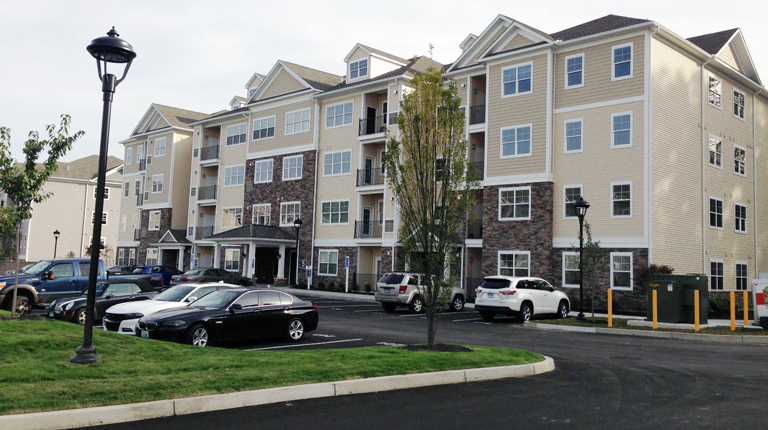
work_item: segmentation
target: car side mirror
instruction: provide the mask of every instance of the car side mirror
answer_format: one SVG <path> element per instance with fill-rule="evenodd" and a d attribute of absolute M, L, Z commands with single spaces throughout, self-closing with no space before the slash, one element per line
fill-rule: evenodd
<path fill-rule="evenodd" d="M 55 278 L 54 274 L 51 272 L 45 272 L 43 276 L 43 279 L 46 280 L 54 280 Z"/>
<path fill-rule="evenodd" d="M 187 298 L 186 301 L 187 302 L 191 303 L 192 302 L 196 301 L 198 298 L 194 296 L 191 296 Z"/>
<path fill-rule="evenodd" d="M 114 297 L 115 296 L 114 293 L 108 293 L 105 297 L 105 298 L 110 299 Z"/>
<path fill-rule="evenodd" d="M 241 304 L 234 304 L 230 306 L 230 312 L 233 313 L 236 311 L 243 309 Z"/>

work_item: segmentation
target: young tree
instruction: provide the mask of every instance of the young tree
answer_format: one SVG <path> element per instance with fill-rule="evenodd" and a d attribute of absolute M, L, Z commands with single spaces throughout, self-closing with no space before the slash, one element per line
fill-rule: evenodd
<path fill-rule="evenodd" d="M 602 265 L 607 254 L 606 250 L 600 247 L 600 242 L 592 240 L 591 227 L 587 221 L 584 221 L 584 232 L 585 240 L 583 248 L 583 257 L 584 255 L 583 269 L 584 279 L 581 281 L 586 284 L 589 279 L 591 303 L 591 312 L 594 319 L 594 314 L 595 292 L 599 274 L 603 269 Z M 574 247 L 573 251 L 578 253 L 578 247 Z"/>
<path fill-rule="evenodd" d="M 32 214 L 32 205 L 46 200 L 51 194 L 41 191 L 44 185 L 57 168 L 57 162 L 72 146 L 75 141 L 84 135 L 84 131 L 79 131 L 70 136 L 69 131 L 71 118 L 63 113 L 58 130 L 54 124 L 47 125 L 48 139 L 40 139 L 38 133 L 34 131 L 30 132 L 22 150 L 25 156 L 25 162 L 18 166 L 10 153 L 11 134 L 9 129 L 5 127 L 0 127 L 0 188 L 7 194 L 11 204 L 11 218 L 16 230 L 13 253 L 16 258 L 16 274 L 14 286 L 18 284 L 19 261 L 18 254 L 21 224 L 23 220 L 31 218 Z M 14 287 L 11 305 L 11 317 L 15 316 L 17 301 L 17 291 Z M 47 152 L 47 159 L 38 167 L 37 162 L 44 150 Z"/>
<path fill-rule="evenodd" d="M 464 135 L 464 116 L 459 109 L 460 103 L 455 82 L 445 82 L 440 71 L 431 68 L 424 73 L 414 78 L 411 83 L 413 90 L 403 95 L 398 120 L 400 139 L 392 137 L 388 139 L 384 162 L 389 185 L 396 199 L 400 222 L 399 238 L 401 242 L 402 257 L 409 261 L 409 270 L 423 274 L 423 295 L 428 322 L 427 347 L 433 349 L 437 326 L 437 317 L 445 308 L 455 281 L 449 269 L 456 257 L 457 237 L 467 218 L 467 210 L 470 205 L 470 190 L 479 187 L 473 170 L 468 168 L 467 145 Z"/>

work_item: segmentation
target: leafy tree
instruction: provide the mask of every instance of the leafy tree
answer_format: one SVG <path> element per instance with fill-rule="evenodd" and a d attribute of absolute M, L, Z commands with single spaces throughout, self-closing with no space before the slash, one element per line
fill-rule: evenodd
<path fill-rule="evenodd" d="M 399 235 L 403 257 L 409 262 L 409 270 L 422 274 L 423 296 L 428 321 L 427 348 L 434 348 L 438 315 L 445 310 L 455 280 L 449 270 L 456 257 L 458 233 L 466 221 L 467 210 L 470 205 L 470 190 L 479 187 L 473 170 L 468 168 L 467 143 L 464 137 L 464 115 L 459 109 L 460 103 L 455 82 L 445 82 L 440 71 L 431 68 L 424 73 L 414 78 L 411 83 L 413 90 L 403 96 L 398 117 L 400 139 L 389 136 L 384 162 L 389 185 L 396 199 L 401 223 Z"/>
<path fill-rule="evenodd" d="M 600 241 L 593 241 L 591 231 L 591 225 L 585 219 L 584 224 L 584 233 L 586 241 L 584 242 L 583 251 L 584 262 L 583 263 L 583 272 L 584 278 L 582 281 L 585 287 L 589 282 L 591 309 L 592 315 L 594 319 L 594 308 L 596 289 L 597 284 L 600 274 L 604 269 L 603 264 L 608 251 L 600 247 Z M 578 253 L 579 247 L 572 247 L 573 251 Z"/>
<path fill-rule="evenodd" d="M 68 258 L 72 258 L 76 257 L 75 253 L 72 251 L 68 251 L 70 252 L 67 252 L 65 256 Z"/>
<path fill-rule="evenodd" d="M 13 216 L 13 209 L 8 206 L 0 207 L 0 262 L 11 256 L 14 248 L 14 240 L 16 232 L 16 227 Z"/>
<path fill-rule="evenodd" d="M 11 139 L 11 130 L 5 127 L 0 127 L 0 188 L 7 194 L 11 204 L 11 220 L 16 230 L 13 253 L 16 257 L 16 274 L 14 286 L 18 284 L 19 261 L 17 251 L 19 249 L 21 221 L 32 218 L 32 206 L 36 203 L 41 203 L 51 195 L 42 191 L 44 185 L 57 168 L 57 162 L 72 146 L 75 141 L 84 135 L 84 131 L 79 131 L 70 136 L 69 132 L 71 119 L 69 115 L 63 114 L 58 129 L 53 123 L 46 126 L 49 139 L 41 139 L 36 131 L 30 132 L 22 150 L 25 156 L 25 162 L 18 165 L 12 157 L 10 149 Z M 17 300 L 17 291 L 14 287 L 11 305 L 11 317 L 15 315 Z M 47 152 L 47 159 L 40 166 L 36 163 L 44 151 Z"/>

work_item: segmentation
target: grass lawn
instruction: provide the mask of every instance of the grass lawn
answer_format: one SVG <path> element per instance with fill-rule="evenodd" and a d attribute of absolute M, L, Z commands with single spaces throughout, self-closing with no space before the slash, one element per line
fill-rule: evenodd
<path fill-rule="evenodd" d="M 408 351 L 394 347 L 373 347 L 340 349 L 244 351 L 220 348 L 199 348 L 167 342 L 153 341 L 94 330 L 94 343 L 103 361 L 89 366 L 71 364 L 68 359 L 82 342 L 83 327 L 69 323 L 49 320 L 10 320 L 0 313 L 0 415 L 120 404 L 294 385 L 401 374 L 531 363 L 543 360 L 542 356 L 522 350 L 473 346 L 471 353 Z"/>
<path fill-rule="evenodd" d="M 572 317 L 564 319 L 535 320 L 536 323 L 589 327 L 593 327 L 607 328 L 607 318 L 598 317 L 594 318 L 587 317 L 586 322 L 581 322 Z M 704 328 L 702 327 L 698 333 L 703 334 L 732 335 L 749 335 L 764 336 L 768 335 L 768 331 L 759 329 L 745 329 L 741 327 L 736 327 L 736 331 L 731 331 L 729 326 L 719 328 L 713 327 Z M 627 325 L 627 319 L 619 318 L 613 318 L 613 328 L 619 329 L 642 330 L 646 331 L 653 330 L 652 327 L 634 326 Z M 672 329 L 659 327 L 658 331 L 662 331 L 688 333 L 697 333 L 692 329 Z"/>

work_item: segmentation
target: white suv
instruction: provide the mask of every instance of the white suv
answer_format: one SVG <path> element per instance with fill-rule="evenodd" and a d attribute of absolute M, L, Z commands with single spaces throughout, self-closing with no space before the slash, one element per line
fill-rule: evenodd
<path fill-rule="evenodd" d="M 425 305 L 423 288 L 420 282 L 422 275 L 398 272 L 400 273 L 387 273 L 377 282 L 377 291 L 374 298 L 381 303 L 385 312 L 393 312 L 398 305 L 404 306 L 408 306 L 411 312 L 415 313 L 419 313 L 423 311 Z M 449 309 L 453 311 L 458 311 L 462 310 L 466 301 L 464 292 L 461 288 L 453 287 L 452 289 Z"/>
<path fill-rule="evenodd" d="M 518 320 L 524 322 L 529 321 L 534 314 L 556 314 L 561 318 L 566 318 L 570 309 L 570 303 L 567 295 L 542 279 L 530 277 L 491 276 L 485 278 L 481 284 L 476 290 L 475 308 L 484 320 L 491 321 L 497 313 L 515 316 Z"/>

